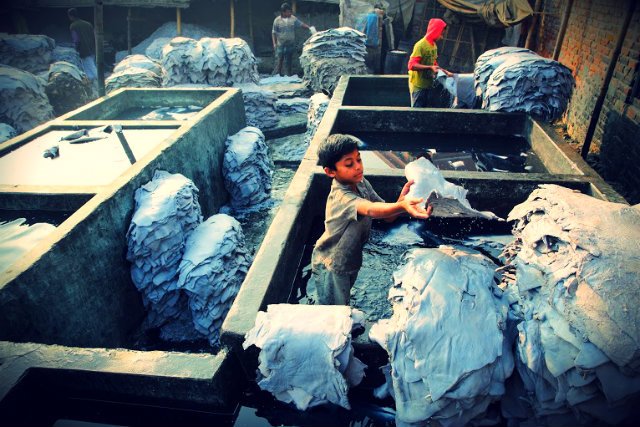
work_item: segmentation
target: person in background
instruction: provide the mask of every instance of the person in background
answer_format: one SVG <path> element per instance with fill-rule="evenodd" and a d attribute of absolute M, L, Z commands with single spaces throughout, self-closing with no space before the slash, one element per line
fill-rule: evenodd
<path fill-rule="evenodd" d="M 291 70 L 292 64 L 292 57 L 295 47 L 295 28 L 300 27 L 309 29 L 312 34 L 316 32 L 314 27 L 310 27 L 292 15 L 292 7 L 287 3 L 282 3 L 280 10 L 280 15 L 274 19 L 272 30 L 272 36 L 273 46 L 275 53 L 275 61 L 273 75 L 279 74 L 288 76 L 292 74 Z"/>
<path fill-rule="evenodd" d="M 398 200 L 394 203 L 385 203 L 363 176 L 364 169 L 358 148 L 361 141 L 352 135 L 333 134 L 321 143 L 318 149 L 318 162 L 328 177 L 332 178 L 331 190 L 327 199 L 325 214 L 325 231 L 316 243 L 312 255 L 312 275 L 318 294 L 318 303 L 326 305 L 349 305 L 350 291 L 355 282 L 362 263 L 364 245 L 369 237 L 372 219 L 384 219 L 389 223 L 405 212 L 415 218 L 426 219 L 431 215 L 432 206 L 421 207 L 422 198 L 406 198 L 413 181 L 407 182 L 401 190 Z"/>
<path fill-rule="evenodd" d="M 450 72 L 438 66 L 437 61 L 437 50 L 436 41 L 441 40 L 446 24 L 442 19 L 434 18 L 429 21 L 425 37 L 421 38 L 414 46 L 413 51 L 408 62 L 409 86 L 412 107 L 426 107 L 428 99 L 429 90 L 433 85 L 434 77 L 440 69 L 449 77 L 454 76 Z"/>
<path fill-rule="evenodd" d="M 78 51 L 84 71 L 88 78 L 94 83 L 97 79 L 97 71 L 95 57 L 95 39 L 93 26 L 88 22 L 79 18 L 76 8 L 72 8 L 67 11 L 68 18 L 71 22 L 70 27 L 71 36 L 76 50 Z"/>
<path fill-rule="evenodd" d="M 371 73 L 376 74 L 380 74 L 381 70 L 381 55 L 383 28 L 382 28 L 384 13 L 384 6 L 380 3 L 375 3 L 373 11 L 364 16 L 359 22 L 356 29 L 366 35 L 366 40 L 365 42 L 367 54 L 365 58 L 365 64 Z"/>

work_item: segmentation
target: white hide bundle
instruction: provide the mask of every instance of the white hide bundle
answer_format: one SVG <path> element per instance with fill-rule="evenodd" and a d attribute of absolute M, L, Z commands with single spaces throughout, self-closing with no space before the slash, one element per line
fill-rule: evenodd
<path fill-rule="evenodd" d="M 558 62 L 539 56 L 525 54 L 521 56 L 517 55 L 508 59 L 495 69 L 487 83 L 483 98 L 482 108 L 490 111 L 521 112 L 529 113 L 534 118 L 542 121 L 551 122 L 561 117 L 566 109 L 572 93 L 575 82 L 570 69 Z"/>
<path fill-rule="evenodd" d="M 318 127 L 328 107 L 330 100 L 328 96 L 323 93 L 316 93 L 310 98 L 308 111 L 307 114 L 307 129 L 305 135 L 305 141 L 308 145 L 314 137 L 317 127 Z"/>
<path fill-rule="evenodd" d="M 266 90 L 255 84 L 242 84 L 235 86 L 242 90 L 244 104 L 247 122 L 247 125 L 256 127 L 260 129 L 268 129 L 277 126 L 279 122 L 279 118 L 276 109 L 277 98 L 273 92 Z"/>
<path fill-rule="evenodd" d="M 258 385 L 261 389 L 271 392 L 277 399 L 288 403 L 293 402 L 299 410 L 327 403 L 331 403 L 350 409 L 347 393 L 349 387 L 358 385 L 364 376 L 365 365 L 353 355 L 353 348 L 351 344 L 351 332 L 355 325 L 363 323 L 363 316 L 361 312 L 346 306 L 326 306 L 278 304 L 268 306 L 266 312 L 258 312 L 254 326 L 246 335 L 243 345 L 245 349 L 253 345 L 261 349 L 259 357 Z"/>
<path fill-rule="evenodd" d="M 5 123 L 0 123 L 0 143 L 12 138 L 16 136 L 17 134 L 16 130 L 11 126 Z"/>
<path fill-rule="evenodd" d="M 316 91 L 326 90 L 332 93 L 342 75 L 359 75 L 368 73 L 364 60 L 366 53 L 365 41 L 366 35 L 349 27 L 342 27 L 318 32 L 305 41 L 300 59 L 304 74 L 304 79 L 310 82 L 311 88 Z"/>
<path fill-rule="evenodd" d="M 227 81 L 227 77 L 229 73 L 229 65 L 224 44 L 224 39 L 218 38 L 201 38 L 198 42 L 202 52 L 201 62 L 200 66 L 206 76 L 206 81 L 209 85 L 216 86 L 225 86 Z"/>
<path fill-rule="evenodd" d="M 150 71 L 159 76 L 162 76 L 163 71 L 160 63 L 144 55 L 140 54 L 134 54 L 126 57 L 115 66 L 112 73 L 118 73 L 132 67 L 146 69 Z"/>
<path fill-rule="evenodd" d="M 640 393 L 640 312 L 637 308 L 640 302 L 640 208 L 602 201 L 557 185 L 542 185 L 523 203 L 513 208 L 507 219 L 515 221 L 514 234 L 518 240 L 505 250 L 515 271 L 515 284 L 508 285 L 519 301 L 511 307 L 523 321 L 517 326 L 520 333 L 516 361 L 526 389 L 532 396 L 531 403 L 536 416 L 567 412 L 590 415 L 602 422 L 614 424 L 636 411 L 633 401 L 627 399 Z"/>
<path fill-rule="evenodd" d="M 498 219 L 492 212 L 481 212 L 473 209 L 466 198 L 467 190 L 462 187 L 449 182 L 445 180 L 442 174 L 432 162 L 423 157 L 421 157 L 405 165 L 405 175 L 408 181 L 414 180 L 414 183 L 406 197 L 423 198 L 424 200 L 420 205 L 424 207 L 427 202 L 434 205 L 434 212 L 436 212 L 438 203 L 449 211 L 454 211 L 459 215 L 483 217 L 489 219 Z"/>
<path fill-rule="evenodd" d="M 5 122 L 21 133 L 29 130 L 36 126 L 53 118 L 53 110 L 45 92 L 45 82 L 31 73 L 7 66 L 0 66 L 0 122 Z"/>
<path fill-rule="evenodd" d="M 92 99 L 93 91 L 91 83 L 87 78 L 85 73 L 76 66 L 67 62 L 61 61 L 50 64 L 48 80 L 45 91 L 56 116 L 69 112 L 86 104 Z"/>
<path fill-rule="evenodd" d="M 456 247 L 442 246 L 436 249 L 414 249 L 408 253 L 407 262 L 394 273 L 394 286 L 388 293 L 393 306 L 392 318 L 380 320 L 372 326 L 369 337 L 388 351 L 392 372 L 388 380 L 396 405 L 396 425 L 425 425 L 430 418 L 443 426 L 465 426 L 473 419 L 485 412 L 489 404 L 500 399 L 505 392 L 504 381 L 513 371 L 513 355 L 503 333 L 506 323 L 508 305 L 494 295 L 494 272 L 496 265 L 479 253 Z"/>
<path fill-rule="evenodd" d="M 225 187 L 231 196 L 230 205 L 234 212 L 253 212 L 267 207 L 271 201 L 272 173 L 272 163 L 268 154 L 268 149 L 261 131 L 254 127 L 246 127 L 227 139 L 223 163 L 223 174 Z"/>
<path fill-rule="evenodd" d="M 146 68 L 132 67 L 127 67 L 110 75 L 105 81 L 106 92 L 108 93 L 121 88 L 156 88 L 161 87 L 162 80 L 161 76 Z"/>
<path fill-rule="evenodd" d="M 53 232 L 57 228 L 53 225 L 46 223 L 25 224 L 26 218 L 19 218 L 8 222 L 0 221 L 0 273 L 2 273 L 16 261 L 32 249 L 43 239 Z"/>
<path fill-rule="evenodd" d="M 162 56 L 162 50 L 166 44 L 170 42 L 172 38 L 177 37 L 177 22 L 166 22 L 159 27 L 148 37 L 137 45 L 132 48 L 132 54 L 142 54 L 155 60 L 160 61 Z M 217 33 L 208 28 L 194 24 L 182 22 L 181 27 L 181 36 L 198 40 L 205 37 L 219 37 Z M 128 55 L 128 52 L 125 50 L 116 52 L 116 62 L 120 61 Z"/>
<path fill-rule="evenodd" d="M 202 71 L 203 54 L 202 47 L 198 44 L 196 40 L 184 37 L 176 37 L 171 40 L 169 44 L 165 45 L 162 52 L 162 65 L 165 72 L 163 76 L 163 86 L 167 87 L 187 83 L 193 83 L 197 84 L 206 83 L 206 73 Z"/>
<path fill-rule="evenodd" d="M 243 83 L 258 83 L 259 77 L 256 59 L 248 44 L 243 40 L 239 38 L 229 38 L 223 40 L 224 47 L 229 66 L 229 70 L 227 78 L 227 85 L 231 85 Z"/>
<path fill-rule="evenodd" d="M 499 48 L 488 50 L 483 53 L 477 58 L 474 69 L 475 89 L 476 96 L 482 98 L 489 80 L 495 69 L 508 59 L 515 57 L 520 57 L 530 55 L 537 56 L 537 54 L 529 49 L 525 48 L 506 46 L 504 46 Z"/>
<path fill-rule="evenodd" d="M 184 314 L 188 312 L 186 295 L 178 287 L 178 269 L 188 237 L 202 221 L 201 209 L 198 200 L 198 190 L 192 181 L 179 174 L 170 174 L 164 171 L 156 171 L 152 180 L 138 189 L 135 194 L 135 210 L 127 234 L 128 247 L 127 258 L 132 264 L 131 275 L 133 282 L 142 295 L 143 302 L 147 311 L 147 327 L 169 327 L 177 319 L 183 319 L 180 323 L 184 323 Z M 172 338 L 165 333 L 166 340 Z"/>
<path fill-rule="evenodd" d="M 50 37 L 43 35 L 15 34 L 0 33 L 0 64 L 11 66 L 32 73 L 36 73 L 47 70 L 52 58 L 52 53 L 55 47 L 55 41 Z"/>
<path fill-rule="evenodd" d="M 234 300 L 250 266 L 250 262 L 245 245 L 244 236 L 240 223 L 229 215 L 218 214 L 211 217 L 197 227 L 189 236 L 179 268 L 178 287 L 187 293 L 189 300 L 189 306 L 196 330 L 210 341 L 215 346 L 219 340 L 221 325 Z"/>

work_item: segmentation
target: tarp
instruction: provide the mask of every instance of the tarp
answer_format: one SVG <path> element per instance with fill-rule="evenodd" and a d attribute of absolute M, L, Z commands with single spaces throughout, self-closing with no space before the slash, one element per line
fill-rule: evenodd
<path fill-rule="evenodd" d="M 483 21 L 487 24 L 494 27 L 508 27 L 516 24 L 520 22 L 533 14 L 533 11 L 527 0 L 438 0 L 439 3 L 446 8 L 461 15 L 465 18 L 471 21 Z"/>

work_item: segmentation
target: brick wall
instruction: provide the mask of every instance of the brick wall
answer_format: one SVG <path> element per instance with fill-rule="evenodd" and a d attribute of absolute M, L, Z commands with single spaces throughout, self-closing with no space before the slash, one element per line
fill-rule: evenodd
<path fill-rule="evenodd" d="M 536 51 L 542 56 L 549 58 L 552 57 L 555 44 L 562 18 L 562 13 L 564 12 L 566 0 L 546 0 L 543 4 L 542 12 L 539 18 L 538 31 L 539 37 L 537 41 Z"/>
<path fill-rule="evenodd" d="M 569 135 L 578 141 L 583 141 L 608 67 L 621 29 L 627 4 L 627 0 L 574 0 L 569 22 L 560 54 L 559 61 L 571 68 L 576 80 L 576 86 L 565 119 Z M 599 152 L 607 122 L 608 112 L 614 111 L 627 116 L 636 123 L 640 123 L 638 112 L 638 102 L 625 105 L 625 99 L 631 88 L 640 49 L 640 7 L 637 7 L 631 24 L 606 97 L 605 102 L 591 146 L 591 151 Z M 561 10 L 564 6 L 565 0 L 547 0 L 547 3 L 562 3 Z M 550 34 L 544 34 L 543 39 L 550 39 Z"/>

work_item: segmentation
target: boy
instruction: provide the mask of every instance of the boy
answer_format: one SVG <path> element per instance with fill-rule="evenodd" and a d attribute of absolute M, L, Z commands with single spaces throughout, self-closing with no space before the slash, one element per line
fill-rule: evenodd
<path fill-rule="evenodd" d="M 420 108 L 427 107 L 428 93 L 433 84 L 434 77 L 440 69 L 449 77 L 454 76 L 450 72 L 438 66 L 437 61 L 437 50 L 436 41 L 441 40 L 446 24 L 442 19 L 434 18 L 429 21 L 425 37 L 421 38 L 415 45 L 408 64 L 409 86 L 412 107 Z"/>
<path fill-rule="evenodd" d="M 363 164 L 358 150 L 359 140 L 351 135 L 335 134 L 328 137 L 320 146 L 318 150 L 319 164 L 323 167 L 326 174 L 333 180 L 326 207 L 325 231 L 316 243 L 312 256 L 312 272 L 318 293 L 318 304 L 348 305 L 351 288 L 355 281 L 362 262 L 362 248 L 368 239 L 373 218 L 383 218 L 388 221 L 393 221 L 399 214 L 406 212 L 413 217 L 425 219 L 431 215 L 431 207 L 423 208 L 419 206 L 423 199 L 405 197 L 413 182 L 406 182 L 396 203 L 385 203 L 373 189 L 363 175 Z"/>

